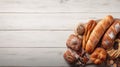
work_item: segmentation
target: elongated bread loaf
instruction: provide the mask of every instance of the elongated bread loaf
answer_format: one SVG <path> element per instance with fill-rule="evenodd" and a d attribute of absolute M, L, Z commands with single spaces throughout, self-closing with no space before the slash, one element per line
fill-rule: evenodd
<path fill-rule="evenodd" d="M 113 22 L 113 17 L 110 15 L 107 16 L 100 21 L 98 23 L 95 27 L 91 33 L 86 45 L 86 49 L 85 47 L 86 52 L 90 53 L 93 52 L 94 49 L 98 43 L 100 39 L 104 33 L 110 26 Z"/>
<path fill-rule="evenodd" d="M 114 43 L 114 40 L 117 35 L 120 31 L 120 20 L 115 20 L 114 22 L 110 27 L 105 34 L 102 39 L 102 46 L 106 49 L 108 49 L 112 47 Z"/>

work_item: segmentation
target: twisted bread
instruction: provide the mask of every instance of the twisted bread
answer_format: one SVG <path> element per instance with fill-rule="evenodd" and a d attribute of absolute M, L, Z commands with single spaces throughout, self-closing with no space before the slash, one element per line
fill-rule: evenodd
<path fill-rule="evenodd" d="M 106 49 L 108 49 L 112 47 L 114 43 L 114 38 L 115 40 L 116 36 L 120 31 L 120 20 L 115 20 L 114 22 L 107 31 L 103 37 L 102 42 L 102 46 Z"/>
<path fill-rule="evenodd" d="M 86 52 L 90 53 L 93 52 L 94 49 L 98 43 L 100 39 L 104 33 L 110 26 L 113 22 L 113 17 L 109 15 L 107 16 L 103 19 L 101 21 L 100 20 L 98 24 L 97 22 L 97 24 L 91 33 L 86 45 L 86 49 L 85 47 Z"/>

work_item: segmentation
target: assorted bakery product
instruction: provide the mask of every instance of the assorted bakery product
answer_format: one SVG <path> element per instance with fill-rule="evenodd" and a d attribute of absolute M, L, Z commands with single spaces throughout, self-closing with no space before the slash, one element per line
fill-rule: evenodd
<path fill-rule="evenodd" d="M 86 46 L 86 44 L 92 31 L 96 25 L 98 23 L 94 20 L 90 20 L 85 26 L 85 32 L 83 36 L 82 47 L 84 50 Z"/>
<path fill-rule="evenodd" d="M 116 20 L 118 19 L 114 20 L 114 22 L 113 23 L 104 35 L 102 39 L 102 46 L 106 49 L 108 49 L 112 47 L 114 43 L 114 38 L 115 40 L 116 36 L 120 31 L 120 20 Z"/>
<path fill-rule="evenodd" d="M 105 31 L 106 31 L 113 22 L 113 20 L 114 20 L 112 16 L 109 15 L 107 16 L 97 23 L 97 24 L 91 33 L 86 45 L 86 49 L 85 47 L 86 52 L 90 53 L 93 52 L 93 51 L 97 45 Z"/>
<path fill-rule="evenodd" d="M 69 50 L 68 50 L 64 53 L 64 57 L 67 62 L 71 64 L 75 63 L 77 59 L 76 58 L 74 54 L 71 54 L 73 53 Z"/>
<path fill-rule="evenodd" d="M 80 50 L 82 42 L 82 37 L 81 39 L 78 35 L 72 34 L 68 37 L 68 38 L 66 43 L 67 47 L 73 50 L 78 51 Z"/>
<path fill-rule="evenodd" d="M 116 39 L 113 46 L 109 49 L 107 49 L 107 52 L 109 56 L 111 59 L 115 59 L 119 57 L 120 57 L 120 39 Z"/>
<path fill-rule="evenodd" d="M 79 35 L 83 35 L 85 31 L 84 24 L 78 24 L 75 28 L 74 30 L 75 34 Z"/>
<path fill-rule="evenodd" d="M 92 54 L 90 55 L 90 59 L 93 63 L 98 64 L 99 64 L 103 63 L 106 59 L 107 54 L 105 50 L 106 49 L 100 48 L 96 48 Z"/>
<path fill-rule="evenodd" d="M 67 50 L 64 54 L 64 59 L 65 57 L 66 61 L 72 64 L 77 64 L 79 61 L 79 64 L 87 64 L 91 63 L 98 64 L 102 64 L 104 61 L 105 63 L 110 61 L 110 65 L 111 64 L 111 60 L 114 61 L 112 64 L 117 64 L 116 61 L 118 59 L 120 58 L 120 20 L 112 17 L 113 16 L 109 15 L 103 18 L 104 19 L 96 20 L 91 20 L 89 21 L 85 24 L 81 24 L 81 23 L 76 26 L 74 30 L 74 34 L 71 34 L 68 38 L 66 42 Z M 117 61 L 118 62 L 120 63 L 120 61 Z"/>

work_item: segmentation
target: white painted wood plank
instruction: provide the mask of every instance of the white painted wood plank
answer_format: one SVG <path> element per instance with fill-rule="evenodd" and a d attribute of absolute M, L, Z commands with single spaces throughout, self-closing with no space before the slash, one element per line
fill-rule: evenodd
<path fill-rule="evenodd" d="M 41 66 L 39 67 L 43 66 L 47 67 L 46 66 L 50 67 L 52 66 L 59 67 L 57 66 L 64 67 L 69 66 L 65 60 L 64 61 L 63 55 L 66 49 L 67 48 L 0 48 L 0 66 L 34 66 L 32 67 L 37 66 Z M 97 66 L 95 65 L 94 65 L 88 65 L 85 67 L 106 67 L 102 65 Z"/>
<path fill-rule="evenodd" d="M 89 0 L 0 0 L 0 12 L 120 12 L 120 9 L 118 8 L 120 5 L 120 0 L 108 0 L 110 1 L 106 0 L 91 0 L 93 1 Z"/>
<path fill-rule="evenodd" d="M 49 48 L 54 47 L 66 47 L 66 40 L 71 33 L 73 33 L 73 31 L 0 31 L 0 47 L 41 47 L 39 48 L 44 47 L 51 47 Z"/>
<path fill-rule="evenodd" d="M 36 14 L 27 14 L 11 13 L 0 13 L 0 30 L 7 30 L 5 29 L 9 30 L 13 29 L 14 30 L 24 30 L 22 29 L 27 30 L 31 29 L 36 30 L 73 30 L 73 29 L 77 23 L 81 22 L 84 23 L 82 22 L 86 23 L 88 20 L 93 19 L 100 19 L 107 15 L 111 14 L 112 15 L 117 18 L 120 18 L 120 13 L 52 13 Z"/>
<path fill-rule="evenodd" d="M 63 57 L 64 56 L 62 56 L 65 50 L 65 48 L 0 48 L 0 66 L 68 66 Z"/>

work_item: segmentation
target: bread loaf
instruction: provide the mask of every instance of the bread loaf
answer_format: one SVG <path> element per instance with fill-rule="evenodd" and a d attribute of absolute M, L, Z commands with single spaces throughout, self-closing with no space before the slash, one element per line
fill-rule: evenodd
<path fill-rule="evenodd" d="M 91 33 L 86 45 L 86 49 L 85 47 L 86 52 L 90 53 L 93 52 L 94 49 L 98 43 L 100 39 L 103 35 L 104 33 L 110 26 L 113 22 L 113 17 L 110 15 L 107 16 L 97 23 L 97 24 Z"/>
<path fill-rule="evenodd" d="M 114 22 L 110 27 L 105 34 L 102 39 L 102 46 L 106 49 L 108 49 L 112 47 L 114 43 L 114 40 L 119 32 L 120 32 L 120 20 L 115 20 Z"/>

